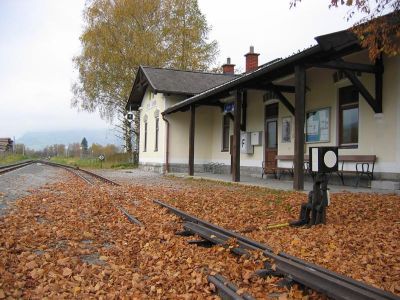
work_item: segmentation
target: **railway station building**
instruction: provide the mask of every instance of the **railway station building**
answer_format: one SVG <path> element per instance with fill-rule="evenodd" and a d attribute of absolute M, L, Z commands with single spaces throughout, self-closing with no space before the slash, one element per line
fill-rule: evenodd
<path fill-rule="evenodd" d="M 314 46 L 282 59 L 277 59 L 263 65 L 258 65 L 258 55 L 251 46 L 246 56 L 246 73 L 234 75 L 234 65 L 228 60 L 223 66 L 224 74 L 218 74 L 155 68 L 140 66 L 126 107 L 140 111 L 140 137 L 139 162 L 141 168 L 162 172 L 186 172 L 190 175 L 197 173 L 215 171 L 232 174 L 232 181 L 240 181 L 240 174 L 256 176 L 293 176 L 293 189 L 302 190 L 304 186 L 304 177 L 307 172 L 308 148 L 318 146 L 338 146 L 342 182 L 351 181 L 353 177 L 363 177 L 369 181 L 378 180 L 400 181 L 400 56 L 390 57 L 382 55 L 372 63 L 368 56 L 368 51 L 360 46 L 357 38 L 352 32 L 345 30 L 316 37 Z"/>

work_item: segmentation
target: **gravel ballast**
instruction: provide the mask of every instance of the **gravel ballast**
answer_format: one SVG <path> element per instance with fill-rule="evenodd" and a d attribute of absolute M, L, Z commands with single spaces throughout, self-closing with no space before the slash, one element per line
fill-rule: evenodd
<path fill-rule="evenodd" d="M 38 163 L 35 163 L 19 169 L 0 175 L 0 216 L 4 215 L 14 200 L 29 195 L 31 191 L 51 183 L 66 180 L 66 175 L 65 171 Z"/>

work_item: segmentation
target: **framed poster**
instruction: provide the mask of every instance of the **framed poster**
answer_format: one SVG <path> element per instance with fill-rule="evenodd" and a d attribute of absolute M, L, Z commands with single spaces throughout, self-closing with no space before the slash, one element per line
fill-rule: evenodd
<path fill-rule="evenodd" d="M 330 137 L 329 135 L 330 129 L 329 131 L 330 119 L 330 108 L 323 108 L 317 110 L 306 112 L 306 142 L 312 143 L 323 142 L 329 142 Z"/>
<path fill-rule="evenodd" d="M 290 143 L 291 141 L 291 128 L 292 118 L 290 117 L 283 117 L 282 120 L 282 143 Z"/>

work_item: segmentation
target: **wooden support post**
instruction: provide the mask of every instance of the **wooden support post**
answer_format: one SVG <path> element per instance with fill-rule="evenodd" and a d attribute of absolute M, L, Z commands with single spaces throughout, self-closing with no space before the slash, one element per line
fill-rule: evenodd
<path fill-rule="evenodd" d="M 194 151 L 195 131 L 195 107 L 196 106 L 192 105 L 190 107 L 190 119 L 189 138 L 189 175 L 192 176 L 194 175 Z"/>
<path fill-rule="evenodd" d="M 295 96 L 295 126 L 294 149 L 294 175 L 293 188 L 296 190 L 304 190 L 304 134 L 305 112 L 305 102 L 306 82 L 306 78 L 305 67 L 301 65 L 297 65 L 295 68 L 295 87 L 296 91 Z"/>
<path fill-rule="evenodd" d="M 242 96 L 242 109 L 241 114 L 242 118 L 241 125 L 241 131 L 246 131 L 247 121 L 247 90 L 244 90 Z"/>
<path fill-rule="evenodd" d="M 234 104 L 234 127 L 233 142 L 232 177 L 232 181 L 237 182 L 241 181 L 240 180 L 240 135 L 241 121 L 242 99 L 242 91 L 237 89 L 237 93 L 236 98 Z"/>
<path fill-rule="evenodd" d="M 383 73 L 384 69 L 383 64 L 382 54 L 380 54 L 380 56 L 376 59 L 375 66 L 375 67 L 377 71 L 375 75 L 375 93 L 376 109 L 375 113 L 382 113 L 383 111 L 382 105 L 383 89 Z"/>

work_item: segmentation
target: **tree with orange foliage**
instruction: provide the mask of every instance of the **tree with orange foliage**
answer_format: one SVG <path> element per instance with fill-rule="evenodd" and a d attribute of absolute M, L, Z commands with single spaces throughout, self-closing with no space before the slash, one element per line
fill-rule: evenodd
<path fill-rule="evenodd" d="M 350 10 L 347 16 L 348 21 L 354 16 L 356 12 L 360 13 L 363 17 L 359 21 L 355 23 L 351 29 L 358 37 L 362 47 L 368 48 L 370 60 L 374 60 L 380 56 L 383 53 L 389 56 L 395 56 L 400 54 L 400 0 L 377 0 L 373 1 L 363 0 L 329 0 L 330 2 L 329 7 L 337 7 L 343 5 L 349 6 Z M 290 8 L 295 7 L 298 2 L 302 0 L 290 0 Z"/>

